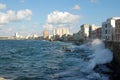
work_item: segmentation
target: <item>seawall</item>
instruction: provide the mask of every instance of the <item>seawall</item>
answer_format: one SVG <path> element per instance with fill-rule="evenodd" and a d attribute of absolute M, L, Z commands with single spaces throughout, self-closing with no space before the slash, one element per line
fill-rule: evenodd
<path fill-rule="evenodd" d="M 118 64 L 119 67 L 120 65 L 120 42 L 108 41 L 103 42 L 105 43 L 106 48 L 109 48 L 113 53 L 113 60 L 114 60 L 116 64 Z"/>
<path fill-rule="evenodd" d="M 104 41 L 106 48 L 109 48 L 113 53 L 113 60 L 110 65 L 110 67 L 113 71 L 113 72 L 110 77 L 110 80 L 120 80 L 120 42 L 112 41 Z"/>

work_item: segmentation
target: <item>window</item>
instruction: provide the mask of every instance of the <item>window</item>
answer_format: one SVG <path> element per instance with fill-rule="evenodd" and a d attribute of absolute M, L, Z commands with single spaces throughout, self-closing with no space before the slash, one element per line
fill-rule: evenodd
<path fill-rule="evenodd" d="M 105 30 L 105 34 L 107 34 L 107 30 Z"/>
<path fill-rule="evenodd" d="M 107 28 L 107 24 L 105 24 L 105 28 Z"/>

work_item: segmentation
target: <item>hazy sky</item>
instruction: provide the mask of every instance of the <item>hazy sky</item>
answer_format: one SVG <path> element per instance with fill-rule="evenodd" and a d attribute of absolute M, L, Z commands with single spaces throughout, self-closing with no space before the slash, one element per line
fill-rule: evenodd
<path fill-rule="evenodd" d="M 0 0 L 0 36 L 10 36 L 14 35 L 15 32 L 17 32 L 22 35 L 35 34 L 37 34 L 42 35 L 42 31 L 46 29 L 52 30 L 53 28 L 58 27 L 67 27 L 69 28 L 71 32 L 75 32 L 79 31 L 80 27 L 80 25 L 85 24 L 94 24 L 100 26 L 102 25 L 100 24 L 108 18 L 116 16 L 120 16 L 120 0 Z"/>

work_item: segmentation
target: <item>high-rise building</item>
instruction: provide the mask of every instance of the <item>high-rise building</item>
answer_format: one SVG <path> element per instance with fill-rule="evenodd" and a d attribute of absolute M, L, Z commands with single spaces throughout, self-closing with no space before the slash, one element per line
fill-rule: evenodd
<path fill-rule="evenodd" d="M 102 32 L 101 37 L 102 35 L 102 40 L 107 40 L 112 41 L 114 39 L 115 31 L 115 26 L 116 28 L 115 21 L 119 19 L 120 19 L 120 17 L 113 17 L 106 20 L 106 21 L 102 23 Z"/>
<path fill-rule="evenodd" d="M 16 31 L 15 36 L 16 38 L 19 37 L 18 33 Z"/>
<path fill-rule="evenodd" d="M 88 38 L 89 36 L 89 26 L 90 28 L 89 24 L 85 24 L 81 25 L 81 34 L 80 35 L 82 40 L 83 38 L 83 40 Z"/>
<path fill-rule="evenodd" d="M 48 39 L 49 38 L 49 34 L 48 30 L 44 30 L 46 31 L 43 31 L 43 37 L 44 39 Z"/>
<path fill-rule="evenodd" d="M 80 39 L 84 40 L 89 39 L 94 39 L 95 38 L 94 35 L 96 34 L 93 34 L 94 31 L 100 27 L 98 26 L 96 26 L 92 24 L 93 25 L 88 24 L 85 24 L 81 25 L 80 35 Z"/>
<path fill-rule="evenodd" d="M 61 28 L 57 28 L 53 30 L 55 31 L 53 32 L 55 37 L 55 35 L 58 35 L 60 37 L 64 35 L 67 35 L 71 33 L 69 32 L 68 28 L 62 27 Z"/>

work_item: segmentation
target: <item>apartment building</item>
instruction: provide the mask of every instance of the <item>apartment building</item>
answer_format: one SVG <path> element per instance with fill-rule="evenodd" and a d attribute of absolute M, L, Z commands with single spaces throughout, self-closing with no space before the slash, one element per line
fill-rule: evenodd
<path fill-rule="evenodd" d="M 120 19 L 120 17 L 113 17 L 106 20 L 106 21 L 102 23 L 102 27 L 101 31 L 102 29 L 101 37 L 102 35 L 102 40 L 106 40 L 111 41 L 114 39 L 115 31 L 115 26 L 116 28 L 115 21 L 119 19 Z"/>
<path fill-rule="evenodd" d="M 115 30 L 115 32 L 113 36 L 114 36 L 114 39 L 112 40 L 116 41 L 120 41 L 120 19 L 119 19 L 115 21 L 115 27 L 116 25 Z"/>
<path fill-rule="evenodd" d="M 89 39 L 94 39 L 95 37 L 95 32 L 94 31 L 100 27 L 95 25 L 91 24 L 93 25 L 87 24 L 83 24 L 82 26 L 81 24 L 80 37 L 80 38 L 84 40 Z"/>
<path fill-rule="evenodd" d="M 69 29 L 64 27 L 60 27 L 62 28 L 58 28 L 54 29 L 53 33 L 54 35 L 58 35 L 60 37 L 64 36 L 62 35 L 66 35 L 70 34 Z"/>
<path fill-rule="evenodd" d="M 84 40 L 88 39 L 89 35 L 89 26 L 90 28 L 89 24 L 83 24 L 82 26 L 81 24 L 80 36 L 82 37 L 79 37 L 83 40 Z"/>
<path fill-rule="evenodd" d="M 49 34 L 48 30 L 44 30 L 43 33 L 43 39 L 48 39 L 49 38 Z"/>

